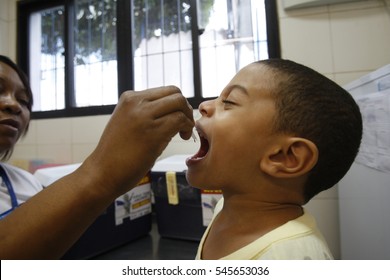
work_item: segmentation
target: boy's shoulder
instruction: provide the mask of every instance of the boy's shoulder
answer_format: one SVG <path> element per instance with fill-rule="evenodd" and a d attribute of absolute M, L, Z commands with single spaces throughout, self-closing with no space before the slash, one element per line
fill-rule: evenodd
<path fill-rule="evenodd" d="M 299 260 L 310 259 L 333 259 L 332 254 L 323 236 L 317 227 L 314 217 L 305 210 L 303 215 L 280 226 L 269 232 L 242 249 L 242 252 L 237 251 L 236 253 L 248 254 L 244 259 L 286 259 L 284 260 L 293 259 Z M 236 258 L 239 256 L 234 256 L 232 257 Z"/>

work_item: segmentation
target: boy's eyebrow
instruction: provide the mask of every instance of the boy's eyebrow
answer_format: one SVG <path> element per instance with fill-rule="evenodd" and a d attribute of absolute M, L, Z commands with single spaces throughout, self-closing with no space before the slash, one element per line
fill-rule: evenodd
<path fill-rule="evenodd" d="M 242 86 L 237 84 L 234 84 L 230 86 L 229 85 L 228 90 L 229 92 L 233 90 L 233 89 L 237 89 L 243 93 L 247 95 L 249 95 L 248 92 L 245 87 Z"/>

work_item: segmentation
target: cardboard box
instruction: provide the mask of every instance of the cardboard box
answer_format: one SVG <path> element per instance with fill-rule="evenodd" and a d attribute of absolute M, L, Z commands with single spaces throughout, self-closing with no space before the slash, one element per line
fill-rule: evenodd
<path fill-rule="evenodd" d="M 143 179 L 136 188 L 117 198 L 95 221 L 67 253 L 62 257 L 65 259 L 86 259 L 92 257 L 129 242 L 149 233 L 151 229 L 151 188 L 150 177 L 148 173 Z M 34 174 L 43 185 L 47 186 L 62 177 L 74 171 L 80 164 L 62 166 L 40 169 L 37 170 Z"/>

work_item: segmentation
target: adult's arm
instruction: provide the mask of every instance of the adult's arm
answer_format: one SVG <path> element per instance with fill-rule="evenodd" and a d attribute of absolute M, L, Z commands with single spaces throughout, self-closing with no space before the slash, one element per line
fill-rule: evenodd
<path fill-rule="evenodd" d="M 189 139 L 194 125 L 192 109 L 178 88 L 172 86 L 158 88 L 137 92 L 130 91 L 123 93 L 108 123 L 96 148 L 77 170 L 54 183 L 29 200 L 6 217 L 0 221 L 0 259 L 49 259 L 61 257 L 75 242 L 95 219 L 119 196 L 135 186 L 149 170 L 175 134 L 180 132 L 182 139 Z"/>

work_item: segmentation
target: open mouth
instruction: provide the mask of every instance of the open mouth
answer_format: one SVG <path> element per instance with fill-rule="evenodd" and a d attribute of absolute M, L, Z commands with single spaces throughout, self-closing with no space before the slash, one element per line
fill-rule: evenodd
<path fill-rule="evenodd" d="M 198 133 L 200 141 L 200 147 L 197 153 L 191 157 L 191 160 L 199 160 L 205 157 L 207 154 L 209 150 L 209 144 L 208 140 L 205 135 L 200 128 L 197 128 Z"/>

